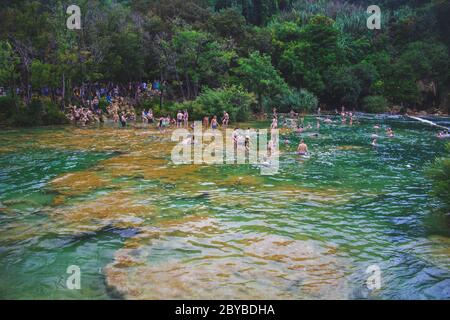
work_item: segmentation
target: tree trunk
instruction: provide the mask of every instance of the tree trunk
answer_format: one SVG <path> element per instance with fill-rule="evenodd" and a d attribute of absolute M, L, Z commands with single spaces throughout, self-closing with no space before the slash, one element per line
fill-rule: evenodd
<path fill-rule="evenodd" d="M 62 76 L 62 111 L 66 110 L 65 109 L 65 75 L 63 71 Z"/>
<path fill-rule="evenodd" d="M 264 113 L 262 101 L 262 97 L 261 93 L 258 93 L 258 95 L 257 100 L 258 98 L 259 111 L 261 115 Z"/>
<path fill-rule="evenodd" d="M 187 90 L 188 100 L 190 100 L 192 96 L 191 87 L 188 75 L 186 73 L 185 75 Z"/>
<path fill-rule="evenodd" d="M 163 101 L 164 87 L 164 82 L 162 74 L 162 71 L 160 74 L 160 102 L 159 100 L 160 111 L 162 108 Z"/>

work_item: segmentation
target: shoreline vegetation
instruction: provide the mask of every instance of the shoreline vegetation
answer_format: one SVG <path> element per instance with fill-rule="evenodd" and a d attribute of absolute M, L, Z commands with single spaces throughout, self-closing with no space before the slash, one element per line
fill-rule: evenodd
<path fill-rule="evenodd" d="M 2 125 L 33 126 L 65 123 L 72 106 L 108 113 L 107 107 L 139 119 L 142 111 L 152 109 L 155 117 L 172 117 L 180 110 L 187 110 L 191 120 L 202 120 L 204 116 L 220 116 L 227 110 L 231 121 L 242 121 L 270 113 L 274 107 L 281 113 L 293 112 L 308 114 L 342 109 L 375 113 L 416 114 L 448 114 L 450 101 L 449 52 L 449 24 L 450 4 L 446 1 L 425 1 L 409 3 L 402 1 L 378 1 L 382 13 L 381 30 L 367 29 L 367 9 L 369 1 L 262 0 L 262 6 L 255 1 L 245 2 L 235 1 L 169 0 L 162 3 L 150 0 L 79 1 L 82 27 L 79 31 L 66 29 L 66 1 L 53 0 L 43 3 L 27 0 L 8 2 L 0 13 L 0 112 Z"/>

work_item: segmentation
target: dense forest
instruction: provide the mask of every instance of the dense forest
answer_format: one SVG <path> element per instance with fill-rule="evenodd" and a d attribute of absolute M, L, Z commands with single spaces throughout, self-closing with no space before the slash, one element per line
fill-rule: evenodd
<path fill-rule="evenodd" d="M 226 108 L 234 120 L 242 120 L 252 113 L 263 113 L 276 106 L 282 113 L 291 110 L 310 112 L 319 106 L 324 110 L 332 110 L 343 105 L 350 109 L 384 113 L 389 108 L 402 113 L 408 109 L 448 112 L 450 83 L 449 64 L 450 32 L 450 2 L 446 0 L 411 1 L 395 0 L 376 1 L 381 10 L 381 29 L 370 30 L 367 26 L 369 1 L 309 0 L 81 0 L 60 1 L 3 0 L 0 12 L 0 88 L 9 96 L 1 98 L 0 107 L 7 117 L 19 117 L 18 123 L 36 102 L 47 105 L 47 122 L 58 122 L 58 111 L 70 104 L 93 99 L 93 88 L 113 83 L 121 88 L 121 95 L 132 97 L 137 108 L 151 106 L 157 112 L 171 112 L 179 108 L 189 109 L 194 116 L 218 113 Z M 81 30 L 71 30 L 66 27 L 67 7 L 76 3 L 81 9 Z M 160 92 L 156 97 L 139 95 L 134 84 L 144 82 L 160 82 Z M 76 96 L 74 88 L 84 88 L 82 97 Z"/>

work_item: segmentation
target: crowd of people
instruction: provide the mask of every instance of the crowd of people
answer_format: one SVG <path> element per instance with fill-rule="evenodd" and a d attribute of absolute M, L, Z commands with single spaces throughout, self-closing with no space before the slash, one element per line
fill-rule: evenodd
<path fill-rule="evenodd" d="M 83 125 L 96 122 L 103 122 L 108 118 L 122 127 L 126 127 L 129 122 L 135 122 L 137 119 L 134 109 L 131 104 L 127 102 L 126 98 L 116 95 L 118 92 L 113 88 L 114 97 L 107 96 L 108 104 L 105 109 L 99 107 L 99 97 L 106 92 L 102 91 L 84 106 L 79 107 L 75 106 L 70 106 L 68 116 L 71 121 Z M 278 129 L 280 122 L 283 129 L 291 130 L 300 135 L 300 142 L 297 147 L 296 153 L 301 156 L 307 156 L 309 153 L 308 147 L 303 136 L 304 132 L 315 129 L 312 123 L 305 123 L 303 115 L 292 110 L 287 114 L 283 115 L 282 123 L 276 108 L 273 108 L 272 119 L 270 126 L 271 130 Z M 179 110 L 173 117 L 170 115 L 156 117 L 151 108 L 147 110 L 142 110 L 141 116 L 142 124 L 147 125 L 152 124 L 156 126 L 160 132 L 164 133 L 170 127 L 194 129 L 194 123 L 189 124 L 189 114 L 188 110 Z M 317 113 L 315 127 L 317 132 L 311 134 L 310 137 L 318 137 L 321 123 L 329 125 L 333 123 L 352 126 L 359 123 L 354 113 L 346 111 L 343 106 L 340 113 L 335 110 L 336 115 L 338 119 L 333 120 L 330 115 L 322 115 L 319 107 Z M 230 116 L 225 110 L 220 119 L 215 115 L 203 117 L 202 122 L 203 128 L 209 128 L 216 131 L 220 126 L 223 128 L 228 128 L 230 121 Z M 242 147 L 249 151 L 250 129 L 242 130 L 236 127 L 233 132 L 233 137 L 235 148 Z M 375 131 L 371 136 L 372 140 L 371 145 L 377 148 L 377 142 L 380 136 L 381 125 L 378 124 L 373 127 Z M 276 147 L 274 139 L 270 139 L 268 143 L 268 154 L 273 153 Z M 437 134 L 437 138 L 450 138 L 449 131 L 442 131 Z M 386 137 L 393 138 L 395 135 L 391 127 L 387 127 L 385 133 Z M 150 89 L 148 84 L 142 83 L 140 86 L 142 90 L 158 90 L 156 89 Z M 286 139 L 284 145 L 289 145 L 290 141 Z M 189 141 L 194 142 L 193 136 Z"/>
<path fill-rule="evenodd" d="M 111 98 L 108 105 L 104 108 L 100 107 L 99 99 L 96 95 L 92 101 L 90 101 L 84 106 L 69 105 L 68 113 L 66 114 L 68 119 L 76 124 L 79 124 L 83 126 L 89 123 L 94 123 L 103 122 L 107 119 L 111 119 L 115 123 L 120 123 L 122 127 L 126 127 L 128 121 L 135 121 L 136 119 L 134 108 L 125 98 L 119 97 Z"/>

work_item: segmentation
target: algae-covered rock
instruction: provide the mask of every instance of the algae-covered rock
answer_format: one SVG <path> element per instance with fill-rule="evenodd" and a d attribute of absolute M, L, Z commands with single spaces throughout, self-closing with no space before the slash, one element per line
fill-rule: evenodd
<path fill-rule="evenodd" d="M 107 286 L 128 299 L 288 299 L 311 298 L 340 299 L 348 298 L 348 293 L 345 270 L 346 266 L 345 261 L 338 259 L 330 250 L 310 241 L 302 241 L 274 235 L 254 235 L 232 234 L 224 232 L 200 238 L 194 234 L 177 236 L 165 235 L 133 249 L 118 250 L 115 260 L 105 268 Z M 194 230 L 192 222 L 187 229 Z M 203 218 L 199 223 L 206 223 Z"/>

